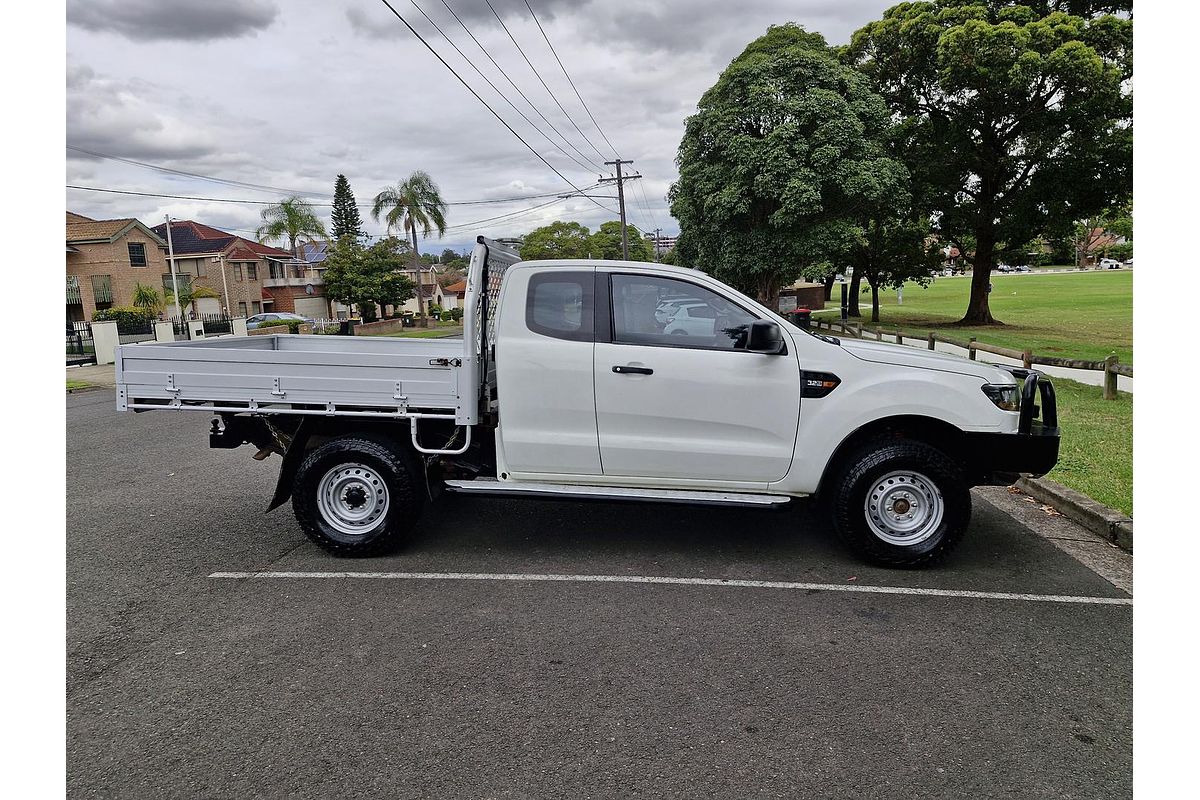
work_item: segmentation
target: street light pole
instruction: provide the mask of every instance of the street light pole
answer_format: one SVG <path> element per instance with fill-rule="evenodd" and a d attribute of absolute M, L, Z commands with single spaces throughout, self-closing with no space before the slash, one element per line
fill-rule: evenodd
<path fill-rule="evenodd" d="M 177 317 L 182 323 L 183 319 L 179 301 L 179 296 L 178 283 L 176 273 L 176 267 L 171 234 L 171 222 L 169 214 L 165 215 L 168 244 L 170 270 Z"/>
<path fill-rule="evenodd" d="M 230 317 L 228 290 L 224 259 L 224 254 L 219 252 L 215 260 L 219 261 L 224 292 L 223 298 L 224 304 L 225 316 Z"/>

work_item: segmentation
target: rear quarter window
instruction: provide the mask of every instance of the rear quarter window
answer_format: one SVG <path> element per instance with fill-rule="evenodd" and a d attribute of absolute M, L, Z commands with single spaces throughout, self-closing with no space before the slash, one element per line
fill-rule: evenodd
<path fill-rule="evenodd" d="M 526 323 L 529 331 L 554 338 L 576 341 L 594 341 L 594 277 L 592 272 L 548 272 L 533 275 L 530 279 L 526 300 Z"/>

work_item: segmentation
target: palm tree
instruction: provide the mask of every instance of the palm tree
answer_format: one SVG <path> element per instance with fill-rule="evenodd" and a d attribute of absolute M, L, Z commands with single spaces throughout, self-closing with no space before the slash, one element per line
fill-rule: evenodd
<path fill-rule="evenodd" d="M 298 257 L 297 246 L 302 241 L 310 241 L 315 238 L 327 238 L 325 228 L 310 207 L 299 196 L 292 196 L 264 209 L 261 214 L 263 225 L 258 228 L 255 234 L 260 242 L 265 243 L 270 240 L 286 240 L 293 255 Z"/>
<path fill-rule="evenodd" d="M 426 172 L 417 170 L 396 186 L 384 188 L 375 198 L 371 216 L 377 221 L 386 208 L 385 220 L 389 235 L 396 226 L 402 228 L 409 234 L 413 250 L 414 267 L 417 272 L 417 296 L 419 308 L 420 326 L 427 327 L 422 289 L 420 256 L 417 243 L 417 229 L 421 228 L 423 237 L 428 237 L 435 229 L 440 237 L 445 234 L 447 206 L 435 182 Z"/>
<path fill-rule="evenodd" d="M 136 282 L 132 296 L 132 303 L 135 307 L 142 308 L 151 315 L 157 314 L 162 306 L 163 300 L 161 296 L 155 288 L 151 286 Z"/>

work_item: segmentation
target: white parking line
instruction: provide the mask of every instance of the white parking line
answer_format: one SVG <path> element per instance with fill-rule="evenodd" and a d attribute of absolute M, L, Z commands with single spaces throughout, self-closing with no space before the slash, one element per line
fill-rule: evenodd
<path fill-rule="evenodd" d="M 685 585 L 772 589 L 826 591 L 877 594 L 887 594 L 1103 605 L 1132 606 L 1132 598 L 1095 597 L 884 586 L 794 582 L 655 576 L 643 576 L 498 573 L 384 572 L 264 572 L 216 572 L 207 577 L 214 579 L 339 579 L 398 580 L 457 580 L 535 582 L 618 583 Z"/>

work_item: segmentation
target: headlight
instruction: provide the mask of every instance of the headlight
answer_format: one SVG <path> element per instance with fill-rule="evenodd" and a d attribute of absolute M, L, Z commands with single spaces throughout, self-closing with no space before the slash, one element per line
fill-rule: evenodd
<path fill-rule="evenodd" d="M 1014 384 L 985 384 L 980 388 L 998 408 L 1007 411 L 1019 411 L 1021 402 L 1020 387 Z"/>

